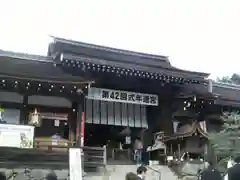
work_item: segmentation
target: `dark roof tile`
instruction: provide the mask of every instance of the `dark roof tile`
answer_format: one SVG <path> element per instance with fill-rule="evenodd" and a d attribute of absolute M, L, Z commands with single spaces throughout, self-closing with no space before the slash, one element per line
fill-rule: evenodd
<path fill-rule="evenodd" d="M 1 50 L 0 48 L 0 57 L 7 57 L 20 59 L 37 61 L 41 61 L 52 62 L 52 58 L 50 57 L 38 55 L 29 54 L 25 53 L 22 53 L 10 51 Z"/>
<path fill-rule="evenodd" d="M 69 83 L 80 83 L 84 81 L 83 77 L 78 76 L 74 76 L 69 73 L 67 73 L 61 68 L 55 65 L 55 63 L 51 58 L 44 56 L 32 55 L 20 53 L 16 53 L 8 51 L 2 51 L 1 49 L 0 54 L 0 75 L 3 76 L 12 76 L 33 79 L 40 79 L 48 81 L 59 81 Z"/>

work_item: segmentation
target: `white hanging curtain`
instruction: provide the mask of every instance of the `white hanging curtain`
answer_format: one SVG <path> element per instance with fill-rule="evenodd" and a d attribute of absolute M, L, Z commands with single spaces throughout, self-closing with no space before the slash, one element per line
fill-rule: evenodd
<path fill-rule="evenodd" d="M 86 102 L 86 123 L 100 124 L 104 124 L 129 127 L 136 127 L 140 128 L 142 127 L 146 128 L 148 127 L 146 110 L 146 106 L 142 105 L 135 104 L 131 104 L 116 102 L 108 102 L 104 101 L 87 99 Z"/>
<path fill-rule="evenodd" d="M 233 167 L 234 163 L 234 162 L 231 158 L 228 160 L 227 167 L 228 169 L 232 167 Z M 224 178 L 224 180 L 228 180 L 228 174 L 226 174 Z"/>
<path fill-rule="evenodd" d="M 146 106 L 141 106 L 141 116 L 142 126 L 140 127 L 148 128 L 147 117 L 146 110 Z"/>
<path fill-rule="evenodd" d="M 177 132 L 177 128 L 179 123 L 178 121 L 174 121 L 173 124 L 173 128 L 175 134 Z"/>
<path fill-rule="evenodd" d="M 199 124 L 201 128 L 204 132 L 207 132 L 206 125 L 206 121 L 200 121 Z"/>

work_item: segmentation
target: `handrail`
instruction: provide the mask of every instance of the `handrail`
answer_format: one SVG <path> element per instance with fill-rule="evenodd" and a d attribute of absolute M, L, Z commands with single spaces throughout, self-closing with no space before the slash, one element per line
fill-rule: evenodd
<path fill-rule="evenodd" d="M 182 174 L 183 178 L 185 176 L 187 176 L 200 177 L 201 176 L 201 172 L 196 174 L 184 173 Z M 225 171 L 224 173 L 220 173 L 221 175 L 221 177 L 225 177 L 227 174 Z"/>
<path fill-rule="evenodd" d="M 84 146 L 82 147 L 84 151 L 84 149 L 87 150 L 101 150 L 99 151 L 104 150 L 105 150 L 105 147 L 92 147 L 88 146 Z"/>
<path fill-rule="evenodd" d="M 149 166 L 146 166 L 146 168 L 147 168 L 157 173 L 158 173 L 158 180 L 161 180 L 161 175 L 162 175 L 161 171 L 155 169 Z"/>
<path fill-rule="evenodd" d="M 161 171 L 155 169 L 149 166 L 146 166 L 147 168 L 160 174 L 161 174 Z"/>
<path fill-rule="evenodd" d="M 12 165 L 20 163 L 21 164 L 27 164 L 31 165 L 32 164 L 37 164 L 44 166 L 50 164 L 57 164 L 60 166 L 67 166 L 68 164 L 68 147 L 65 147 L 66 151 L 58 151 L 60 150 L 55 151 L 54 148 L 50 150 L 42 149 L 35 148 L 31 149 L 6 148 L 4 147 L 2 151 L 0 153 L 0 167 L 3 163 L 8 162 L 6 163 L 12 166 Z M 83 162 L 86 167 L 90 166 L 93 167 L 104 166 L 104 168 L 107 164 L 106 149 L 106 147 L 82 147 L 83 151 Z M 60 149 L 61 149 L 61 146 L 52 146 Z M 29 158 L 33 161 L 29 164 L 28 161 L 29 163 Z"/>
<path fill-rule="evenodd" d="M 101 164 L 101 166 L 106 166 L 107 164 L 106 146 L 100 147 L 89 147 L 83 146 L 85 147 L 82 147 L 84 155 L 84 162 L 87 163 L 88 163 L 93 160 L 93 161 L 97 163 Z M 96 159 L 94 160 L 92 159 Z"/>

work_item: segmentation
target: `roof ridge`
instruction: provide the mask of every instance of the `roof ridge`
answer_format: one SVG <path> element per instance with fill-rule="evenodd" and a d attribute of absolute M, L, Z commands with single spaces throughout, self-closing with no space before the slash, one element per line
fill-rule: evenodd
<path fill-rule="evenodd" d="M 9 51 L 0 49 L 0 57 L 3 57 L 1 56 L 5 57 L 18 58 L 28 60 L 44 61 L 46 61 L 44 62 L 51 60 L 50 57 L 42 55 L 33 54 L 20 52 Z"/>
<path fill-rule="evenodd" d="M 219 82 L 215 82 L 214 81 L 213 86 L 218 87 L 232 89 L 236 90 L 240 90 L 240 85 L 236 84 L 227 83 Z"/>
<path fill-rule="evenodd" d="M 169 136 L 165 136 L 164 142 L 165 141 L 181 138 L 180 137 L 182 138 L 191 136 L 197 131 L 203 136 L 207 138 L 208 137 L 207 133 L 203 131 L 203 130 L 200 126 L 199 122 L 196 120 L 190 125 L 192 126 L 190 131 L 182 133 L 175 133 Z"/>
<path fill-rule="evenodd" d="M 56 37 L 54 36 L 50 36 L 55 39 L 54 40 L 54 41 L 58 41 L 69 44 L 82 46 L 85 47 L 96 49 L 107 51 L 109 51 L 121 54 L 136 56 L 143 57 L 155 60 L 160 60 L 168 62 L 170 64 L 171 64 L 168 58 L 168 56 L 152 54 L 148 53 L 144 53 L 135 51 L 121 49 L 99 45 L 77 41 L 72 40 L 63 38 Z"/>
<path fill-rule="evenodd" d="M 191 70 L 187 70 L 175 67 L 176 66 L 171 66 L 172 69 L 179 71 L 183 71 L 191 73 L 198 73 L 204 75 L 202 76 L 206 76 L 206 79 L 209 75 L 210 77 L 210 73 L 208 73 L 196 71 L 192 70 L 194 71 Z"/>
<path fill-rule="evenodd" d="M 201 126 L 199 122 L 198 121 L 196 129 L 202 136 L 207 137 L 208 137 L 208 133 L 204 131 L 204 130 Z"/>

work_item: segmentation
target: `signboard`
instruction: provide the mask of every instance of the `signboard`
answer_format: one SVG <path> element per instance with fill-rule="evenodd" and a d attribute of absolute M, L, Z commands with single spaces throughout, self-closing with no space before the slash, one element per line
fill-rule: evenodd
<path fill-rule="evenodd" d="M 158 106 L 158 96 L 156 95 L 151 94 L 147 94 L 131 92 L 115 90 L 105 89 L 95 88 L 91 88 L 88 90 L 88 94 L 87 98 L 90 99 L 106 101 L 117 102 L 128 103 L 133 104 L 137 104 L 154 106 Z"/>
<path fill-rule="evenodd" d="M 82 178 L 83 174 L 82 165 L 82 160 L 81 156 L 82 154 L 82 150 L 79 148 L 70 148 L 69 151 L 69 168 L 70 176 L 70 180 L 80 180 L 84 179 Z"/>
<path fill-rule="evenodd" d="M 0 124 L 0 146 L 3 147 L 7 147 L 26 148 L 33 148 L 34 132 L 34 127 L 32 126 L 19 125 L 5 124 Z"/>

